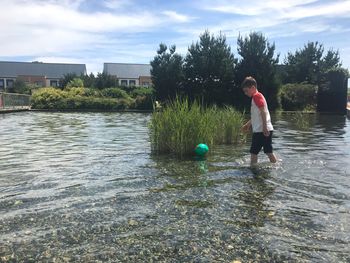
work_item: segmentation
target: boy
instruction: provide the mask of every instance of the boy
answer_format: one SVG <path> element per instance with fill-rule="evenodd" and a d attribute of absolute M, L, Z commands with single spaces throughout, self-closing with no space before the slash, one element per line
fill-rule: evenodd
<path fill-rule="evenodd" d="M 244 79 L 241 86 L 245 95 L 252 98 L 251 105 L 251 119 L 247 123 L 243 125 L 242 130 L 248 132 L 252 128 L 253 133 L 252 138 L 252 142 L 250 150 L 251 156 L 251 165 L 255 165 L 258 160 L 258 154 L 263 146 L 264 152 L 269 158 L 270 162 L 276 163 L 277 159 L 273 152 L 272 143 L 272 137 L 273 129 L 269 112 L 266 101 L 264 97 L 257 89 L 257 82 L 253 77 L 249 76 Z"/>

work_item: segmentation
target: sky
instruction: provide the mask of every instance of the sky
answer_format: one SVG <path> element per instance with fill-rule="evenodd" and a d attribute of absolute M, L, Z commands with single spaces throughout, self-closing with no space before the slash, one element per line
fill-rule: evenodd
<path fill-rule="evenodd" d="M 123 63 L 149 63 L 155 56 L 161 42 L 168 46 L 176 45 L 177 52 L 185 56 L 190 45 L 198 41 L 200 35 L 206 30 L 217 36 L 220 32 L 226 36 L 228 44 L 237 59 L 237 39 L 240 35 L 245 37 L 251 32 L 261 32 L 271 44 L 275 42 L 276 54 L 280 55 L 279 62 L 283 63 L 287 54 L 302 48 L 310 41 L 317 41 L 323 45 L 326 51 L 330 49 L 339 51 L 343 67 L 350 68 L 350 0 L 217 0 L 213 1 L 205 0 L 153 0 L 6 0 L 0 0 L 0 61 L 37 61 L 53 63 L 79 63 L 86 64 L 88 73 L 102 72 L 104 62 Z"/>

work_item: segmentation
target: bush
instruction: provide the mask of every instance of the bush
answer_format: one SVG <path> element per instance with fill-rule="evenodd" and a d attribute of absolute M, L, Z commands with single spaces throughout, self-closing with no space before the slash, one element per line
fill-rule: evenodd
<path fill-rule="evenodd" d="M 70 96 L 85 96 L 85 88 L 81 87 L 73 87 L 71 88 L 67 90 L 66 90 Z"/>
<path fill-rule="evenodd" d="M 289 84 L 283 85 L 280 93 L 281 101 L 282 106 L 283 110 L 291 111 L 300 110 L 311 109 L 315 109 L 316 104 L 317 86 L 312 84 L 302 83 L 296 83 L 294 84 Z"/>
<path fill-rule="evenodd" d="M 119 98 L 123 98 L 125 99 L 130 98 L 126 91 L 125 91 L 120 88 L 106 88 L 101 90 L 101 95 L 106 97 Z"/>
<path fill-rule="evenodd" d="M 84 96 L 87 89 L 81 88 L 72 88 L 68 91 L 63 91 L 59 89 L 51 88 L 43 88 L 36 91 L 32 96 L 31 100 L 32 108 L 37 109 L 73 110 L 93 109 L 106 110 L 122 110 L 130 108 L 134 102 L 130 97 L 117 99 L 116 98 L 96 97 L 92 97 Z M 90 92 L 92 90 L 87 90 Z"/>
<path fill-rule="evenodd" d="M 34 90 L 37 86 L 33 84 L 29 84 L 27 83 L 23 80 L 19 78 L 17 78 L 14 82 L 13 87 L 8 89 L 7 91 L 10 93 L 26 94 L 30 95 L 32 91 L 33 88 Z"/>
<path fill-rule="evenodd" d="M 59 89 L 51 88 L 41 88 L 34 92 L 34 93 L 31 98 L 32 108 L 41 109 L 60 109 L 64 108 L 64 99 L 68 96 L 67 92 L 63 91 Z"/>
<path fill-rule="evenodd" d="M 138 96 L 134 99 L 134 103 L 133 108 L 141 110 L 152 110 L 153 108 L 153 100 L 151 96 Z"/>
<path fill-rule="evenodd" d="M 93 88 L 85 88 L 84 91 L 84 96 L 91 97 L 100 97 L 102 96 L 100 90 Z"/>
<path fill-rule="evenodd" d="M 130 93 L 132 97 L 136 98 L 138 96 L 153 96 L 154 92 L 154 89 L 149 87 L 150 88 L 142 87 L 137 87 L 130 92 Z"/>
<path fill-rule="evenodd" d="M 76 77 L 74 78 L 68 82 L 68 83 L 65 88 L 66 88 L 70 89 L 68 88 L 79 87 L 84 87 L 84 84 L 82 79 Z"/>

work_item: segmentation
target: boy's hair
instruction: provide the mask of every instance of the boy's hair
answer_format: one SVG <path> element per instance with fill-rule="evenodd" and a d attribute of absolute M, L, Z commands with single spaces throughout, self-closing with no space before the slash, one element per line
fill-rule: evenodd
<path fill-rule="evenodd" d="M 257 89 L 257 83 L 255 79 L 253 77 L 249 76 L 245 78 L 242 83 L 241 86 L 242 90 L 244 88 L 248 88 L 252 86 L 255 86 Z"/>

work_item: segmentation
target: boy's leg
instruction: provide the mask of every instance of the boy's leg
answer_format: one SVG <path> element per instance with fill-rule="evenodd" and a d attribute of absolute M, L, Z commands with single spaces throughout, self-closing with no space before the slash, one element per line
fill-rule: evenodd
<path fill-rule="evenodd" d="M 263 133 L 253 133 L 252 136 L 252 142 L 250 150 L 251 156 L 251 165 L 253 165 L 257 164 L 258 158 L 258 154 L 263 146 L 264 141 L 264 137 Z"/>
<path fill-rule="evenodd" d="M 277 159 L 274 153 L 273 152 L 272 141 L 272 137 L 273 131 L 270 131 L 270 135 L 267 137 L 265 137 L 265 140 L 263 148 L 264 148 L 264 152 L 268 157 L 271 163 L 276 163 L 277 161 Z"/>
<path fill-rule="evenodd" d="M 256 154 L 251 153 L 251 165 L 253 165 L 257 164 L 258 159 L 258 155 Z"/>
<path fill-rule="evenodd" d="M 277 161 L 277 159 L 274 153 L 267 153 L 267 155 L 271 163 L 276 163 Z"/>

